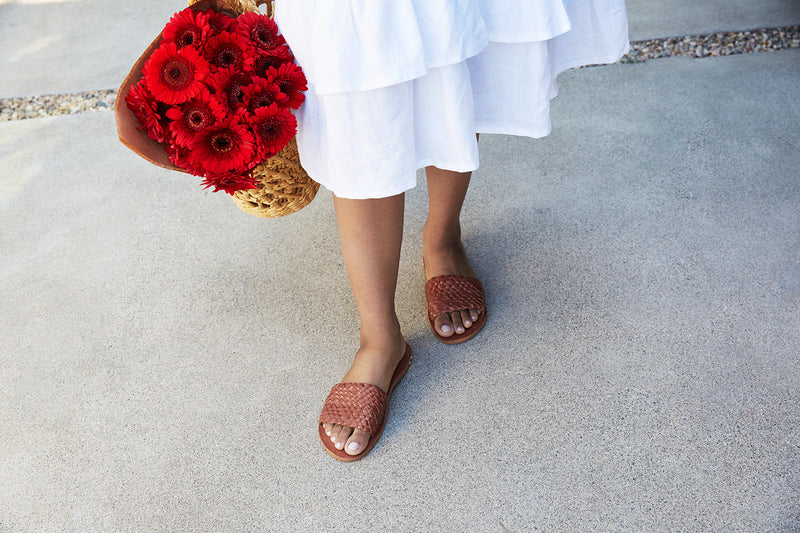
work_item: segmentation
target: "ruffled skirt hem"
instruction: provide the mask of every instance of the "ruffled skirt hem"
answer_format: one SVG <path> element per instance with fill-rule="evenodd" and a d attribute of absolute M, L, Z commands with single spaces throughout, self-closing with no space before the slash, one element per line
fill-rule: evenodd
<path fill-rule="evenodd" d="M 393 196 L 416 186 L 416 170 L 430 165 L 459 172 L 475 171 L 479 165 L 476 133 L 507 134 L 538 138 L 550 134 L 550 99 L 557 95 L 556 76 L 564 70 L 583 65 L 615 62 L 629 49 L 624 0 L 575 0 L 567 8 L 572 29 L 550 40 L 520 43 L 489 42 L 479 53 L 463 61 L 427 70 L 423 75 L 408 81 L 370 90 L 320 94 L 312 83 L 298 115 L 298 146 L 302 164 L 312 177 L 339 197 L 361 199 Z"/>

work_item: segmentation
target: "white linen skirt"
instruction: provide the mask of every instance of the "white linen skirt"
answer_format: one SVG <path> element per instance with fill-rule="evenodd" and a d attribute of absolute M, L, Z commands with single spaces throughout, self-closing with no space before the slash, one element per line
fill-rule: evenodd
<path fill-rule="evenodd" d="M 476 132 L 542 137 L 550 133 L 549 100 L 557 95 L 556 77 L 561 71 L 581 65 L 616 62 L 629 48 L 624 0 L 575 0 L 564 6 L 561 0 L 294 0 L 277 3 L 276 20 L 310 82 L 305 102 L 297 113 L 300 161 L 312 177 L 339 197 L 357 199 L 390 197 L 415 187 L 417 170 L 429 165 L 460 172 L 477 170 L 479 162 Z"/>

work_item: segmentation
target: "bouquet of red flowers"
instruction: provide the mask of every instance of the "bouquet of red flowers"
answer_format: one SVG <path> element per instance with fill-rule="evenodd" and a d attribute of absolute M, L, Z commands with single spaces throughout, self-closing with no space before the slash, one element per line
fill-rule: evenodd
<path fill-rule="evenodd" d="M 281 151 L 296 134 L 297 123 L 292 111 L 298 109 L 304 100 L 307 82 L 301 68 L 295 64 L 291 51 L 271 18 L 258 12 L 249 12 L 233 17 L 215 9 L 199 10 L 188 8 L 173 16 L 162 32 L 160 41 L 144 63 L 141 79 L 132 85 L 124 99 L 138 121 L 138 128 L 146 131 L 148 137 L 164 146 L 170 163 L 190 173 L 204 178 L 203 185 L 232 194 L 237 191 L 256 188 L 258 184 L 252 172 L 257 165 Z"/>

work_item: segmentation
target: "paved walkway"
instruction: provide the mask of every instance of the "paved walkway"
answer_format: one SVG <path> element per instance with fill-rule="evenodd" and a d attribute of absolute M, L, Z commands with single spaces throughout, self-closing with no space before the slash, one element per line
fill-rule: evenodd
<path fill-rule="evenodd" d="M 393 396 L 391 418 L 379 445 L 358 464 L 342 464 L 327 457 L 316 438 L 316 416 L 328 389 L 343 374 L 356 347 L 357 321 L 340 255 L 330 197 L 325 193 L 297 215 L 278 220 L 257 220 L 238 211 L 226 196 L 202 191 L 193 180 L 146 165 L 118 143 L 110 111 L 0 123 L 0 531 L 514 531 L 706 531 L 787 532 L 800 530 L 800 49 L 701 59 L 675 58 L 570 71 L 561 76 L 552 135 L 542 140 L 482 136 L 482 160 L 466 210 L 465 236 L 475 268 L 486 284 L 492 320 L 474 341 L 452 348 L 433 341 L 425 321 L 420 253 L 426 194 L 424 185 L 409 193 L 397 310 L 416 355 L 413 367 Z M 158 0 L 115 5 L 113 14 L 101 0 L 0 1 L 0 98 L 116 88 L 135 56 L 176 7 Z M 629 2 L 633 39 L 799 24 L 797 2 L 641 2 Z"/>

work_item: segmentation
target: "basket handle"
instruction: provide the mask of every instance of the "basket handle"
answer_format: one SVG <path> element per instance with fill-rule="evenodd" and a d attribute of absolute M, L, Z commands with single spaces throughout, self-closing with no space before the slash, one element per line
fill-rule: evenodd
<path fill-rule="evenodd" d="M 232 11 L 234 15 L 240 15 L 244 13 L 258 11 L 258 5 L 266 5 L 266 16 L 273 17 L 273 0 L 189 0 L 188 4 L 190 7 L 201 2 L 222 11 Z"/>

